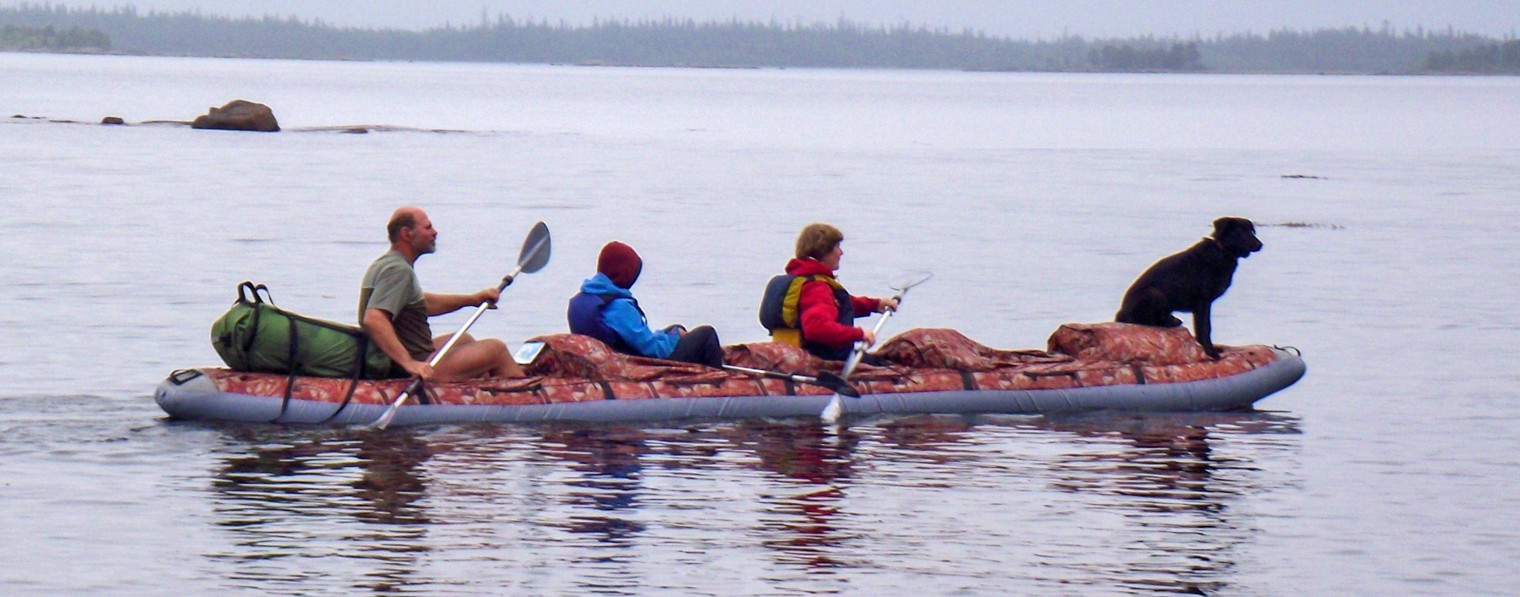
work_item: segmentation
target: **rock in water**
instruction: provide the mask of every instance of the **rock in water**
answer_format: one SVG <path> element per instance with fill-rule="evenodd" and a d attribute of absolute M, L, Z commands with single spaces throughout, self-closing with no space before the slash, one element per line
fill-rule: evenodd
<path fill-rule="evenodd" d="M 267 105 L 241 100 L 233 100 L 220 108 L 212 107 L 207 114 L 198 117 L 190 124 L 193 129 L 210 129 L 267 132 L 278 132 L 280 128 L 272 111 Z"/>

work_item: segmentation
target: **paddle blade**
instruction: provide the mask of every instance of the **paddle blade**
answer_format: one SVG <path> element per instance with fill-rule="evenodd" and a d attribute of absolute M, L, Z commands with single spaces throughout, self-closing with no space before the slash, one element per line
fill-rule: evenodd
<path fill-rule="evenodd" d="M 399 408 L 399 403 L 395 403 L 390 406 L 376 421 L 371 424 L 371 428 L 377 430 L 383 430 L 387 428 L 393 420 Z"/>
<path fill-rule="evenodd" d="M 842 417 L 842 402 L 839 394 L 835 393 L 824 410 L 820 413 L 820 417 L 823 422 L 831 424 L 835 423 Z"/>
<path fill-rule="evenodd" d="M 837 394 L 857 399 L 861 397 L 860 392 L 850 384 L 846 380 L 831 372 L 823 371 L 816 378 L 818 385 L 834 392 Z"/>
<path fill-rule="evenodd" d="M 933 273 L 928 271 L 912 271 L 903 274 L 893 283 L 889 287 L 900 292 L 898 294 L 904 294 L 910 289 L 932 278 Z"/>
<path fill-rule="evenodd" d="M 389 406 L 376 421 L 371 424 L 371 429 L 384 430 L 391 424 L 403 402 L 421 388 L 421 379 L 415 379 Z"/>
<path fill-rule="evenodd" d="M 547 226 L 542 222 L 537 222 L 530 231 L 525 240 L 518 262 L 520 271 L 524 273 L 535 273 L 544 267 L 549 262 L 551 251 L 551 237 Z"/>

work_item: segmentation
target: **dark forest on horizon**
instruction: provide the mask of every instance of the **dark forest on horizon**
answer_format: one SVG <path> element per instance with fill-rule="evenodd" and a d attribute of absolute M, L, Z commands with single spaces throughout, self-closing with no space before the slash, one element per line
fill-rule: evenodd
<path fill-rule="evenodd" d="M 0 7 L 0 50 L 294 59 L 435 61 L 760 68 L 883 68 L 988 71 L 1418 74 L 1520 74 L 1520 39 L 1499 39 L 1452 30 L 1394 31 L 1390 26 L 1233 34 L 1212 36 L 1091 39 L 1076 36 L 1033 41 L 909 25 L 868 25 L 842 19 L 833 23 L 800 24 L 742 21 L 701 22 L 670 18 L 654 21 L 598 21 L 584 27 L 514 19 L 505 15 L 464 26 L 443 26 L 419 31 L 341 27 L 289 17 L 236 18 L 188 13 L 139 12 L 134 8 L 80 9 L 24 3 L 14 7 Z"/>

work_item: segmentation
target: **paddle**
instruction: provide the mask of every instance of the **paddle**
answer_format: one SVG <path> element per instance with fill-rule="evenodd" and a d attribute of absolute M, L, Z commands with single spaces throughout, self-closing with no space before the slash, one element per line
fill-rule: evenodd
<path fill-rule="evenodd" d="M 525 240 L 515 269 L 504 277 L 498 287 L 498 292 L 504 290 L 519 273 L 535 273 L 547 264 L 551 250 L 551 238 L 547 226 L 541 221 L 533 226 Z M 370 427 L 384 430 L 392 421 L 403 402 L 421 388 L 422 378 L 417 378 L 393 401 L 387 409 Z M 475 322 L 487 308 L 494 307 L 494 303 L 477 305 L 475 311 L 455 334 L 434 355 L 428 362 L 429 366 L 436 366 L 457 341 Z"/>
<path fill-rule="evenodd" d="M 837 395 L 844 395 L 853 398 L 860 398 L 860 393 L 844 379 L 831 372 L 823 371 L 816 377 L 724 364 L 722 369 L 780 379 L 788 379 L 796 382 L 819 386 L 831 390 Z"/>
<path fill-rule="evenodd" d="M 913 272 L 903 276 L 902 281 L 889 286 L 894 290 L 899 291 L 891 298 L 897 302 L 899 307 L 908 290 L 922 283 L 932 277 L 932 272 Z M 846 381 L 863 358 L 866 347 L 863 341 L 857 341 L 846 361 L 841 378 Z M 820 416 L 826 422 L 832 423 L 838 420 L 842 413 L 841 392 L 836 392 Z M 878 334 L 887 320 L 895 313 L 896 309 L 887 309 L 878 321 L 873 330 L 873 336 Z M 858 395 L 852 397 L 858 399 Z"/>

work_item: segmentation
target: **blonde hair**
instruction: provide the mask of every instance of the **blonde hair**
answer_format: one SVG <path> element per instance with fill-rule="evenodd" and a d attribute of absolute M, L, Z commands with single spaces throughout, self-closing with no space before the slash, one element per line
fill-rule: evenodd
<path fill-rule="evenodd" d="M 800 233 L 796 242 L 795 257 L 800 259 L 805 258 L 821 259 L 833 251 L 845 238 L 840 230 L 828 224 L 822 223 L 813 223 L 805 227 Z"/>

